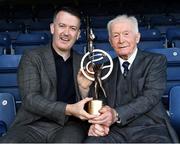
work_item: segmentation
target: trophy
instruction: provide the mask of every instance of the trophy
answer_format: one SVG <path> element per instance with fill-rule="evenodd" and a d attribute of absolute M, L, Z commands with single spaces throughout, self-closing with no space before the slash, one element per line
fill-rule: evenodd
<path fill-rule="evenodd" d="M 111 73 L 113 68 L 113 62 L 111 57 L 108 53 L 103 50 L 99 49 L 95 49 L 93 45 L 93 40 L 95 37 L 92 30 L 89 26 L 89 18 L 88 16 L 86 20 L 87 26 L 86 32 L 87 36 L 87 46 L 88 52 L 82 57 L 80 66 L 83 74 L 86 78 L 92 81 L 93 81 L 93 89 L 94 91 L 93 98 L 94 99 L 89 102 L 88 103 L 87 112 L 91 114 L 98 115 L 100 110 L 105 102 L 105 100 L 107 96 L 104 88 L 102 84 L 102 80 L 106 79 Z"/>

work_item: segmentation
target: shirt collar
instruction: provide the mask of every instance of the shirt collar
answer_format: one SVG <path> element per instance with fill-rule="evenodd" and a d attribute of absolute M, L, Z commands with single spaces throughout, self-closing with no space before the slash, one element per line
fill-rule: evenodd
<path fill-rule="evenodd" d="M 52 46 L 51 47 L 55 60 L 59 60 L 58 59 L 62 61 L 64 61 L 63 57 L 56 52 Z M 71 49 L 70 57 L 65 61 L 68 61 L 72 59 L 72 51 Z"/>
<path fill-rule="evenodd" d="M 129 58 L 128 60 L 125 60 L 119 57 L 118 56 L 120 63 L 121 70 L 123 73 L 124 69 L 122 66 L 123 62 L 128 61 L 130 63 L 128 68 L 130 69 L 131 66 L 137 54 L 138 49 L 136 47 L 133 53 Z"/>

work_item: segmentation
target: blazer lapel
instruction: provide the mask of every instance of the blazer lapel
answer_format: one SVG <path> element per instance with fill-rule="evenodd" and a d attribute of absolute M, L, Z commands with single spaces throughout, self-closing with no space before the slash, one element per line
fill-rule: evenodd
<path fill-rule="evenodd" d="M 137 93 L 137 88 L 136 83 L 137 85 L 139 80 L 140 82 L 141 78 L 137 75 L 141 75 L 139 74 L 142 73 L 142 68 L 140 68 L 142 65 L 142 61 L 144 61 L 144 56 L 141 50 L 139 48 L 135 59 L 131 67 L 129 72 L 131 73 L 131 84 L 133 87 L 132 86 L 132 91 L 133 97 L 135 97 Z"/>
<path fill-rule="evenodd" d="M 77 96 L 77 100 L 78 100 L 82 99 L 80 94 L 77 82 L 77 76 L 78 72 L 80 69 L 80 64 L 82 56 L 81 56 L 72 50 L 73 58 L 73 73 L 75 85 L 75 88 Z"/>
<path fill-rule="evenodd" d="M 57 83 L 56 72 L 55 63 L 53 54 L 51 49 L 51 45 L 48 45 L 48 47 L 44 48 L 43 58 L 44 66 L 47 72 L 52 83 L 55 88 Z"/>

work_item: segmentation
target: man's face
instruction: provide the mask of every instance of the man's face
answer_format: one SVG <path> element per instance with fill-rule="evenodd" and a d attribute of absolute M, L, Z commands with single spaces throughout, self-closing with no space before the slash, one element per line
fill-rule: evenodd
<path fill-rule="evenodd" d="M 138 43 L 140 38 L 140 34 L 135 32 L 133 25 L 130 21 L 126 20 L 119 22 L 113 22 L 110 28 L 110 33 L 109 40 L 111 44 L 118 56 L 126 60 L 127 59 L 130 57 L 134 50 L 137 46 L 137 42 Z"/>
<path fill-rule="evenodd" d="M 55 50 L 63 52 L 64 51 L 69 51 L 77 39 L 78 39 L 80 32 L 79 27 L 80 29 L 80 21 L 77 17 L 72 15 L 69 13 L 64 11 L 60 11 L 57 15 L 54 21 L 50 26 L 51 32 L 53 35 L 53 39 L 52 43 L 53 47 Z"/>

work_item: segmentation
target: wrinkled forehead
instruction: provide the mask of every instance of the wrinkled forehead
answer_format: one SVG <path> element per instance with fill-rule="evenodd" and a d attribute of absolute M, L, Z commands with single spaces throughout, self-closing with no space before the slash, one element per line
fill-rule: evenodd
<path fill-rule="evenodd" d="M 126 27 L 131 29 L 135 29 L 134 23 L 132 21 L 128 19 L 119 19 L 111 23 L 111 28 L 116 27 Z"/>
<path fill-rule="evenodd" d="M 136 33 L 135 27 L 133 22 L 131 20 L 127 19 L 121 19 L 123 20 L 118 20 L 111 23 L 110 29 L 111 33 L 118 32 L 123 32 L 127 31 Z"/>

